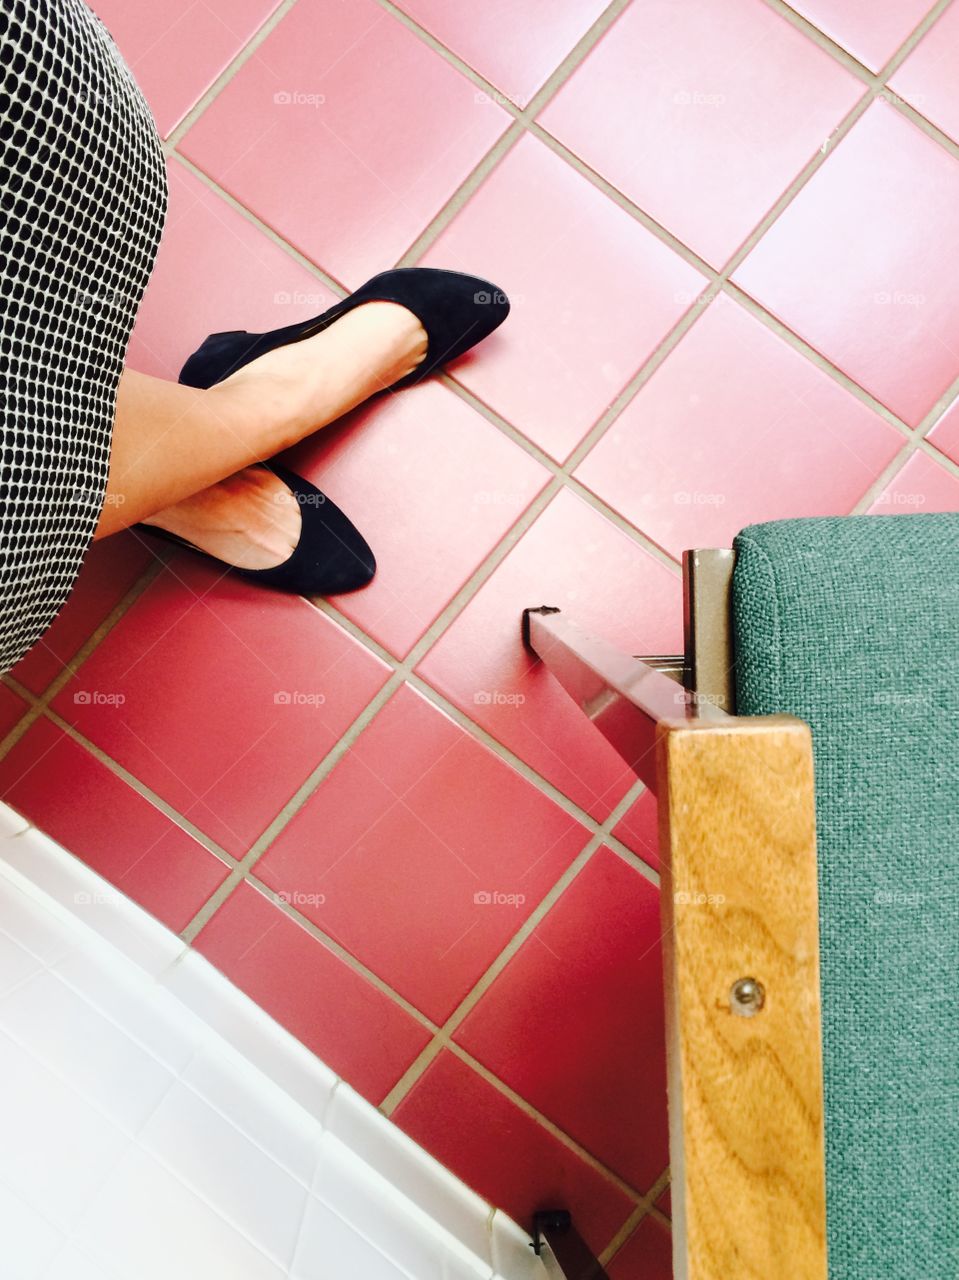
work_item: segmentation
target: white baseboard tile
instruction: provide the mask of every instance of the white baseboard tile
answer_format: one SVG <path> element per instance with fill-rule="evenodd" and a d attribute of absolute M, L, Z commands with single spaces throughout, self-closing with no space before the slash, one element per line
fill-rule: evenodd
<path fill-rule="evenodd" d="M 492 1268 L 493 1263 L 490 1227 L 491 1209 L 485 1202 L 395 1125 L 384 1124 L 381 1113 L 343 1081 L 335 1091 L 327 1123 L 328 1131 L 424 1211 Z"/>
<path fill-rule="evenodd" d="M 545 1280 L 547 1272 L 521 1229 L 471 1191 L 345 1083 L 198 954 L 62 848 L 0 805 L 0 1066 L 3 1127 L 31 1137 L 0 1146 L 0 1226 L 6 1221 L 3 1272 L 18 1280 L 208 1280 L 213 1273 L 233 1280 L 345 1280 Z"/>

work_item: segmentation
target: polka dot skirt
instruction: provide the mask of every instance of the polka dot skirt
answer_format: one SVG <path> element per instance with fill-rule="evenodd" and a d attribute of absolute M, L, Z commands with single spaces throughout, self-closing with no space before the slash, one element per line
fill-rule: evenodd
<path fill-rule="evenodd" d="M 167 204 L 165 165 L 153 119 L 130 71 L 102 23 L 81 0 L 0 0 L 0 409 L 3 435 L 0 471 L 0 672 L 7 670 L 42 636 L 67 598 L 92 539 L 105 496 L 118 383 L 136 313 L 155 260 Z"/>

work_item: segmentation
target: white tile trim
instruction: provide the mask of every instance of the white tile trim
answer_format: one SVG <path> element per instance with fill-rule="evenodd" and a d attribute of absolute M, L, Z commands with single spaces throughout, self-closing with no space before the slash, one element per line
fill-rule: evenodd
<path fill-rule="evenodd" d="M 436 1277 L 469 1275 L 481 1280 L 544 1280 L 548 1272 L 529 1247 L 529 1237 L 514 1223 L 482 1200 L 337 1076 L 204 959 L 69 852 L 31 826 L 7 806 L 0 804 L 0 874 L 45 910 L 81 926 L 100 946 L 122 955 L 204 1028 L 223 1050 L 251 1067 L 266 1087 L 281 1091 L 326 1132 L 325 1148 L 333 1152 L 346 1147 L 353 1170 L 366 1168 L 372 1213 L 377 1214 L 377 1196 L 409 1205 L 405 1231 L 421 1233 L 425 1250 L 436 1258 Z M 369 1240 L 383 1254 L 389 1232 L 378 1216 Z M 399 1256 L 390 1260 L 404 1274 Z"/>

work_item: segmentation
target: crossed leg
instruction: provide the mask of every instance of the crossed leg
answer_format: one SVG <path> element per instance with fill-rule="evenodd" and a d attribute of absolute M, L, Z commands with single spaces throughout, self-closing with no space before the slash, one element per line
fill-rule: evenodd
<path fill-rule="evenodd" d="M 272 567 L 287 559 L 299 536 L 300 511 L 279 478 L 251 464 L 271 457 L 336 419 L 413 370 L 427 355 L 427 336 L 418 318 L 404 307 L 388 302 L 370 302 L 343 316 L 321 334 L 264 355 L 210 389 L 199 390 L 127 370 L 120 381 L 106 499 L 95 537 L 102 538 L 140 521 L 174 532 L 227 563 L 253 569 Z"/>

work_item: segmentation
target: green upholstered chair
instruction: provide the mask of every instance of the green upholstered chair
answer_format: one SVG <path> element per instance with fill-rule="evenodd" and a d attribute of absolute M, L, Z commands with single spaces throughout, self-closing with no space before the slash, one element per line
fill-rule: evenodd
<path fill-rule="evenodd" d="M 782 520 L 743 529 L 730 553 L 687 552 L 687 650 L 681 658 L 640 660 L 618 653 L 554 611 L 527 611 L 526 640 L 659 797 L 676 1275 L 701 1280 L 956 1280 L 959 1275 L 959 514 Z"/>
<path fill-rule="evenodd" d="M 791 714 L 810 724 L 813 738 L 817 829 L 829 1271 L 842 1280 L 950 1280 L 959 1276 L 959 514 L 783 521 L 748 528 L 737 537 L 733 593 L 737 707 L 739 715 Z"/>

